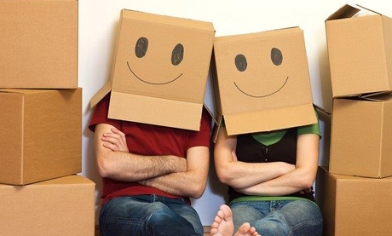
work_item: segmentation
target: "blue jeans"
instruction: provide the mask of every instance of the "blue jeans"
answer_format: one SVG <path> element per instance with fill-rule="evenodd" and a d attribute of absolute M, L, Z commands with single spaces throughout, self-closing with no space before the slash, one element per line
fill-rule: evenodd
<path fill-rule="evenodd" d="M 234 203 L 230 206 L 232 210 L 235 229 L 237 232 L 238 227 L 245 222 L 248 222 L 263 236 L 321 236 L 323 229 L 323 221 L 320 209 L 314 202 L 305 199 L 303 200 L 291 200 L 269 201 L 247 201 Z"/>
<path fill-rule="evenodd" d="M 198 236 L 203 235 L 203 227 L 199 217 L 195 209 L 188 204 L 182 199 L 173 199 L 156 195 L 144 195 L 140 196 L 131 196 L 114 198 L 101 207 L 99 222 L 100 231 L 102 236 L 123 236 L 127 235 L 138 236 L 167 236 L 171 235 L 176 236 Z"/>

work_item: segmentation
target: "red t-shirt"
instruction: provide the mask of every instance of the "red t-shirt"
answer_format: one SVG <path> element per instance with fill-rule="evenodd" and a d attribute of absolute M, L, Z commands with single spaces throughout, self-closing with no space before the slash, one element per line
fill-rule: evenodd
<path fill-rule="evenodd" d="M 210 146 L 211 118 L 208 112 L 203 108 L 200 131 L 192 131 L 161 126 L 144 124 L 133 122 L 117 120 L 107 118 L 110 99 L 110 93 L 96 105 L 95 110 L 89 124 L 89 129 L 94 132 L 96 124 L 104 123 L 109 124 L 120 130 L 125 134 L 128 147 L 130 153 L 149 156 L 150 155 L 173 155 L 186 158 L 186 154 L 188 149 L 195 146 Z M 129 196 L 151 194 L 155 194 L 167 197 L 175 198 L 182 197 L 172 195 L 155 188 L 145 186 L 135 182 L 123 182 L 107 178 L 103 178 L 102 205 L 109 201 L 110 199 L 121 196 Z M 188 198 L 183 198 L 188 202 L 190 202 Z"/>

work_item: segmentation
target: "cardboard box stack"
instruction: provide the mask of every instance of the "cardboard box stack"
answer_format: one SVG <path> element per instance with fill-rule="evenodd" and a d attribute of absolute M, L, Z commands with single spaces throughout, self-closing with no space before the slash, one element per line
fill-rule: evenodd
<path fill-rule="evenodd" d="M 331 140 L 329 168 L 320 168 L 317 183 L 316 197 L 324 215 L 324 235 L 330 236 L 359 235 L 368 234 L 382 236 L 390 235 L 392 226 L 389 222 L 392 215 L 392 210 L 387 205 L 391 204 L 392 172 L 392 107 L 392 48 L 389 44 L 392 40 L 392 19 L 388 17 L 358 6 L 345 5 L 326 20 L 326 29 L 328 52 L 330 64 L 333 98 L 333 104 L 331 130 Z"/>
<path fill-rule="evenodd" d="M 95 184 L 86 178 L 78 175 L 81 171 L 82 117 L 82 89 L 78 87 L 77 65 L 78 51 L 78 0 L 27 0 L 21 1 L 5 0 L 0 2 L 0 91 L 0 199 L 0 223 L 1 235 L 94 235 L 94 206 Z"/>

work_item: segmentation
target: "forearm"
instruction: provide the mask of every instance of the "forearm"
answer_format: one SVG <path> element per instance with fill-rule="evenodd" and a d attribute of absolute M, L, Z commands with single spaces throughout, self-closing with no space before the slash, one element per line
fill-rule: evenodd
<path fill-rule="evenodd" d="M 185 197 L 198 198 L 198 193 L 195 194 L 193 190 L 188 186 L 193 186 L 191 185 L 196 184 L 200 181 L 198 179 L 186 172 L 176 172 L 178 173 L 173 173 L 145 180 L 140 182 L 141 184 L 152 187 L 156 188 L 164 192 L 177 196 Z"/>
<path fill-rule="evenodd" d="M 209 149 L 206 147 L 192 147 L 187 152 L 187 169 L 183 171 L 172 173 L 149 179 L 145 181 L 139 183 L 156 188 L 160 190 L 174 195 L 186 197 L 197 198 L 201 197 L 205 189 L 208 176 L 209 164 Z"/>
<path fill-rule="evenodd" d="M 180 171 L 184 171 L 184 167 L 186 166 L 181 163 L 187 162 L 182 158 L 168 155 L 164 156 L 143 156 L 124 152 L 120 152 L 108 151 L 104 157 L 100 157 L 99 165 L 101 174 L 105 177 L 121 181 L 135 182 L 168 174 Z"/>
<path fill-rule="evenodd" d="M 104 124 L 100 124 L 96 126 L 94 142 L 95 146 L 96 156 L 99 172 L 102 177 L 109 178 L 121 181 L 134 182 L 167 174 L 186 170 L 186 159 L 171 155 L 153 156 L 146 156 L 130 153 L 126 141 L 125 134 L 119 130 L 110 125 Z"/>
<path fill-rule="evenodd" d="M 281 162 L 265 163 L 249 163 L 238 161 L 235 150 L 237 145 L 237 136 L 227 136 L 224 127 L 219 132 L 217 141 L 215 146 L 214 153 L 215 166 L 219 180 L 223 183 L 231 186 L 235 188 L 247 188 L 278 177 L 291 171 L 294 170 L 295 166 L 290 164 Z"/>
<path fill-rule="evenodd" d="M 291 194 L 307 189 L 311 187 L 314 181 L 316 174 L 315 172 L 306 170 L 299 168 L 295 169 L 295 170 L 271 180 L 260 183 L 253 186 L 248 187 L 244 188 L 237 188 L 237 191 L 242 192 L 248 195 L 271 196 L 279 196 Z"/>
<path fill-rule="evenodd" d="M 235 188 L 246 188 L 257 185 L 257 184 L 272 180 L 281 176 L 295 169 L 295 166 L 287 163 L 282 162 L 260 163 L 247 163 L 239 161 L 233 161 L 228 164 L 227 171 L 225 180 L 225 184 L 227 184 Z"/>

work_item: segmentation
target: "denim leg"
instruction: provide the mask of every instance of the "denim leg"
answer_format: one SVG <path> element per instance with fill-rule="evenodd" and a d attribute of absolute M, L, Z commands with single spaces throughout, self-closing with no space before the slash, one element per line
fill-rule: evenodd
<path fill-rule="evenodd" d="M 269 211 L 269 206 L 268 202 L 241 202 L 239 203 L 231 204 L 230 207 L 232 211 L 233 216 L 234 228 L 234 232 L 237 232 L 240 225 L 241 226 L 244 222 L 248 222 L 251 223 L 263 218 Z"/>
<path fill-rule="evenodd" d="M 195 234 L 182 234 L 185 235 L 204 235 L 204 229 L 199 216 L 195 209 L 188 204 L 182 199 L 176 199 L 164 198 L 166 199 L 163 203 L 168 206 L 171 210 L 181 218 L 182 218 L 181 221 L 185 220 L 186 222 L 191 224 L 192 229 L 197 233 Z"/>
<path fill-rule="evenodd" d="M 170 199 L 166 202 L 165 198 L 164 198 L 153 195 L 152 196 L 130 197 L 121 197 L 113 199 L 103 206 L 100 213 L 99 223 L 102 236 L 113 236 L 138 235 L 142 236 L 146 235 L 151 236 L 158 236 L 183 235 L 198 236 L 202 234 L 196 233 L 191 223 L 171 209 L 166 203 L 171 204 L 176 201 L 178 206 L 192 207 L 185 203 L 182 199 Z"/>
<path fill-rule="evenodd" d="M 277 201 L 255 202 L 236 203 L 235 209 L 233 206 L 233 216 L 235 220 L 239 215 L 242 220 L 249 218 L 248 220 L 262 236 L 301 236 L 305 235 L 320 236 L 322 235 L 323 221 L 321 213 L 317 205 L 310 201 L 306 200 L 295 200 L 293 201 Z M 262 217 L 255 219 L 257 214 L 253 213 L 256 209 Z M 252 206 L 253 210 L 244 210 Z M 239 208 L 238 204 L 247 206 Z M 246 221 L 242 221 L 237 223 L 240 224 L 244 223 Z"/>

